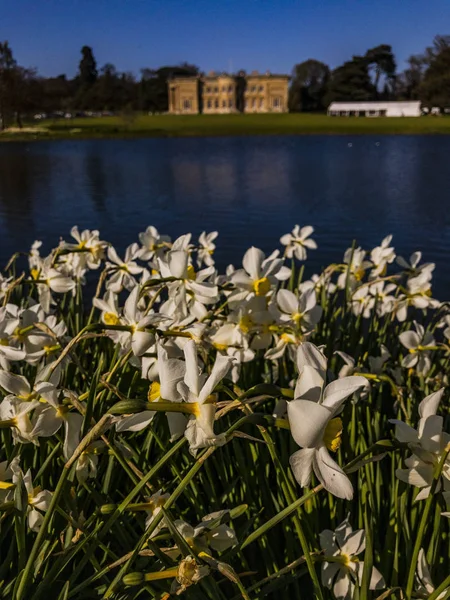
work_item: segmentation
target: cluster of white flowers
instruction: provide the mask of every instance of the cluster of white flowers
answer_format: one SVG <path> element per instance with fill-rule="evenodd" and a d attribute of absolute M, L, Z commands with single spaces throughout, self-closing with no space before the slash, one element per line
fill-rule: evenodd
<path fill-rule="evenodd" d="M 312 238 L 313 227 L 297 227 L 280 239 L 285 251 L 276 250 L 269 255 L 252 246 L 244 255 L 241 269 L 231 265 L 220 275 L 214 262 L 216 232 L 201 234 L 196 244 L 189 233 L 173 241 L 150 225 L 121 255 L 95 231 L 72 229 L 73 242 L 62 241 L 48 256 L 40 257 L 41 242 L 34 243 L 29 254 L 29 272 L 17 278 L 8 273 L 0 278 L 0 390 L 0 428 L 10 430 L 13 443 L 39 445 L 43 438 L 61 439 L 63 459 L 68 462 L 75 453 L 76 475 L 81 484 L 96 476 L 101 455 L 107 450 L 104 440 L 93 440 L 76 453 L 82 439 L 90 427 L 85 421 L 90 384 L 77 359 L 77 343 L 87 343 L 91 334 L 115 348 L 116 358 L 132 370 L 146 394 L 135 405 L 103 377 L 99 383 L 112 391 L 122 408 L 109 422 L 119 446 L 129 433 L 151 427 L 157 412 L 165 412 L 171 443 L 184 436 L 194 457 L 200 449 L 224 445 L 231 439 L 217 421 L 242 391 L 243 373 L 248 363 L 260 365 L 260 383 L 277 384 L 281 390 L 272 414 L 286 424 L 299 448 L 290 458 L 291 471 L 301 488 L 309 486 L 314 477 L 331 495 L 351 501 L 354 488 L 340 460 L 329 455 L 339 451 L 346 425 L 344 415 L 345 402 L 366 401 L 370 394 L 370 382 L 388 381 L 399 388 L 412 376 L 433 384 L 447 384 L 446 372 L 432 372 L 436 354 L 450 352 L 450 311 L 431 296 L 433 264 L 420 264 L 421 252 L 415 252 L 408 261 L 396 256 L 390 235 L 370 252 L 354 247 L 346 250 L 342 263 L 331 265 L 321 272 L 299 282 L 294 259 L 302 261 L 318 246 Z M 444 388 L 427 396 L 420 404 L 418 430 L 396 418 L 395 439 L 410 450 L 405 469 L 397 469 L 397 478 L 420 489 L 416 501 L 428 497 L 440 458 L 449 450 L 450 437 L 437 413 Z M 353 532 L 347 519 L 334 532 L 326 530 L 319 536 L 324 554 L 322 583 L 333 590 L 336 598 L 352 599 L 354 585 L 361 576 L 363 563 L 354 558 L 364 549 L 364 530 Z M 38 531 L 51 494 L 32 487 L 31 471 L 22 474 L 18 456 L 0 465 L 0 500 L 26 509 L 30 530 Z M 323 318 L 329 304 L 335 307 L 341 328 L 352 318 L 360 335 L 395 322 L 399 336 L 362 355 L 351 347 L 335 349 L 329 324 Z M 208 515 L 195 527 L 177 519 L 174 526 L 190 547 L 197 551 L 226 550 L 238 543 L 234 531 L 220 520 L 227 511 Z M 81 287 L 88 282 L 89 271 L 98 271 L 98 283 L 87 321 L 76 322 L 73 307 L 83 314 Z M 169 498 L 161 490 L 147 501 L 147 528 Z M 450 504 L 450 458 L 442 466 L 437 492 Z M 322 330 L 330 336 L 331 355 L 311 342 Z M 69 369 L 76 369 L 83 389 L 71 389 L 66 375 Z M 370 589 L 383 587 L 383 579 L 374 566 Z M 421 585 L 427 587 L 423 559 Z M 227 392 L 226 401 L 219 405 L 220 391 Z M 164 518 L 152 534 L 159 533 L 165 525 Z M 402 271 L 388 274 L 396 262 Z"/>

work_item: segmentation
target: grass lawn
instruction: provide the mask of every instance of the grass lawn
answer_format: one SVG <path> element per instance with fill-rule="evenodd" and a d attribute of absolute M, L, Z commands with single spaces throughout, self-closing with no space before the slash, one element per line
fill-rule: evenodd
<path fill-rule="evenodd" d="M 0 140 L 25 139 L 44 139 L 102 137 L 160 137 L 193 136 L 262 135 L 340 134 L 450 134 L 450 117 L 386 118 L 363 118 L 330 117 L 322 114 L 295 114 L 231 115 L 195 115 L 191 116 L 171 115 L 139 115 L 129 118 L 119 116 L 96 118 L 79 118 L 68 120 L 43 121 L 36 131 L 1 133 Z"/>

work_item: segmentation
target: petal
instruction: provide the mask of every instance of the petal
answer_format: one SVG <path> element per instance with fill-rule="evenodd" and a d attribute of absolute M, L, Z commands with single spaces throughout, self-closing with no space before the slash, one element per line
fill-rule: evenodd
<path fill-rule="evenodd" d="M 81 434 L 81 430 L 83 422 L 83 417 L 80 413 L 71 412 L 66 415 L 64 420 L 65 432 L 64 446 L 63 449 L 64 457 L 68 460 L 72 456 L 80 442 Z"/>
<path fill-rule="evenodd" d="M 302 488 L 309 485 L 313 468 L 312 466 L 315 449 L 313 448 L 306 448 L 293 453 L 289 460 L 292 471 L 296 480 Z"/>
<path fill-rule="evenodd" d="M 189 340 L 184 346 L 183 350 L 185 357 L 186 370 L 184 378 L 185 383 L 193 394 L 198 398 L 199 392 L 199 371 L 197 351 L 195 343 L 193 340 Z"/>
<path fill-rule="evenodd" d="M 261 266 L 263 261 L 265 257 L 264 253 L 259 248 L 252 247 L 248 249 L 243 258 L 243 266 L 245 270 L 250 276 L 254 280 L 260 279 L 261 274 Z"/>
<path fill-rule="evenodd" d="M 140 431 L 150 424 L 153 418 L 156 413 L 155 411 L 143 411 L 123 418 L 116 423 L 116 431 L 119 432 L 130 431 L 135 432 Z"/>
<path fill-rule="evenodd" d="M 431 415 L 427 419 L 420 419 L 418 431 L 421 446 L 430 453 L 439 453 L 441 450 L 441 446 L 443 427 L 443 417 L 435 415 Z"/>
<path fill-rule="evenodd" d="M 284 313 L 291 314 L 298 312 L 299 308 L 299 303 L 297 297 L 290 291 L 286 289 L 280 289 L 277 294 L 277 302 L 279 307 Z"/>
<path fill-rule="evenodd" d="M 404 346 L 408 349 L 415 349 L 420 343 L 420 338 L 418 334 L 411 330 L 403 332 L 399 335 L 399 339 L 403 346 Z"/>
<path fill-rule="evenodd" d="M 351 376 L 338 379 L 329 384 L 324 391 L 323 405 L 328 407 L 335 412 L 346 399 L 357 391 L 362 389 L 368 385 L 367 379 L 361 376 Z"/>
<path fill-rule="evenodd" d="M 327 562 L 322 563 L 321 576 L 322 585 L 330 589 L 333 584 L 333 580 L 340 568 L 339 564 L 332 562 L 333 563 Z"/>
<path fill-rule="evenodd" d="M 131 345 L 134 356 L 140 356 L 146 352 L 154 342 L 155 339 L 153 333 L 144 331 L 137 330 L 132 334 L 131 341 Z"/>
<path fill-rule="evenodd" d="M 337 600 L 352 600 L 354 584 L 351 581 L 350 577 L 344 569 L 340 569 L 335 583 L 333 588 L 333 592 Z"/>
<path fill-rule="evenodd" d="M 424 464 L 410 469 L 397 469 L 396 474 L 397 478 L 404 482 L 419 488 L 426 487 L 430 486 L 432 481 L 433 475 L 433 466 Z"/>
<path fill-rule="evenodd" d="M 365 531 L 362 529 L 355 531 L 348 536 L 343 545 L 341 545 L 341 552 L 350 556 L 356 556 L 365 549 Z"/>
<path fill-rule="evenodd" d="M 417 443 L 418 439 L 418 435 L 417 431 L 407 424 L 399 420 L 392 419 L 388 422 L 396 425 L 395 436 L 397 440 L 401 443 Z"/>
<path fill-rule="evenodd" d="M 322 372 L 311 366 L 305 365 L 301 370 L 296 385 L 294 394 L 296 399 L 301 399 L 310 400 L 315 402 L 319 402 L 322 394 L 322 389 L 325 382 Z"/>
<path fill-rule="evenodd" d="M 29 384 L 26 378 L 22 376 L 16 375 L 6 371 L 2 370 L 0 373 L 0 386 L 7 391 L 12 394 L 16 396 L 26 396 L 30 393 L 31 389 Z"/>
<path fill-rule="evenodd" d="M 319 534 L 320 543 L 321 547 L 324 551 L 326 555 L 333 555 L 340 550 L 339 549 L 336 542 L 335 533 L 330 530 L 324 530 Z"/>
<path fill-rule="evenodd" d="M 317 477 L 321 482 L 326 490 L 335 496 L 344 499 L 351 500 L 353 497 L 353 487 L 348 477 L 335 461 L 331 458 L 325 446 L 323 446 L 315 453 L 313 467 L 315 473 Z"/>
<path fill-rule="evenodd" d="M 205 402 L 206 400 L 213 392 L 218 383 L 226 376 L 232 364 L 233 359 L 227 356 L 217 354 L 215 363 L 211 373 L 198 396 L 198 401 L 201 403 Z"/>
<path fill-rule="evenodd" d="M 383 577 L 376 567 L 373 567 L 370 581 L 369 585 L 369 589 L 372 590 L 377 590 L 382 589 L 386 587 L 386 585 L 385 581 Z"/>
<path fill-rule="evenodd" d="M 421 418 L 426 418 L 433 415 L 436 415 L 438 408 L 444 392 L 446 388 L 442 388 L 439 390 L 429 395 L 420 402 L 419 407 L 419 414 Z"/>
<path fill-rule="evenodd" d="M 323 353 L 313 344 L 309 342 L 304 342 L 299 347 L 297 353 L 297 366 L 300 373 L 302 371 L 303 367 L 307 365 L 314 368 L 322 374 L 323 378 L 325 377 L 327 366 L 327 360 Z"/>
<path fill-rule="evenodd" d="M 185 279 L 188 263 L 188 254 L 183 251 L 171 251 L 169 254 L 169 266 L 172 276 L 178 279 Z"/>
<path fill-rule="evenodd" d="M 304 448 L 313 448 L 320 444 L 322 440 L 325 428 L 332 415 L 331 410 L 315 402 L 304 400 L 295 400 L 288 402 L 287 407 L 288 417 L 292 436 L 298 445 Z"/>

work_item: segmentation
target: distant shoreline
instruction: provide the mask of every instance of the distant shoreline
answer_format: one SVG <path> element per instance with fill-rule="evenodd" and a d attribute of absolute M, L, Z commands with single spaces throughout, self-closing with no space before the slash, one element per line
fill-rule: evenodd
<path fill-rule="evenodd" d="M 50 140 L 87 139 L 171 138 L 176 137 L 221 137 L 263 135 L 419 135 L 450 135 L 450 116 L 399 117 L 329 117 L 323 114 L 293 113 L 294 114 L 222 115 L 137 115 L 130 117 L 77 118 L 69 120 L 59 120 L 27 123 L 26 131 L 0 132 L 0 142 Z"/>

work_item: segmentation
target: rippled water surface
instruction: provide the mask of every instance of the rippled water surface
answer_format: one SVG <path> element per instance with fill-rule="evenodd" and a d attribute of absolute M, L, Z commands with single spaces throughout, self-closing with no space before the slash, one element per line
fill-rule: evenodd
<path fill-rule="evenodd" d="M 60 236 L 67 237 L 71 225 L 100 229 L 102 238 L 113 242 L 121 250 L 150 224 L 174 237 L 182 233 L 219 230 L 217 261 L 222 268 L 230 262 L 239 263 L 244 250 L 252 244 L 268 251 L 278 246 L 279 237 L 297 224 L 313 224 L 319 249 L 310 256 L 309 271 L 339 260 L 354 238 L 366 248 L 378 244 L 385 235 L 393 232 L 396 251 L 406 255 L 417 249 L 422 250 L 426 260 L 437 262 L 435 290 L 442 299 L 450 297 L 450 136 L 305 136 L 301 137 L 258 137 L 71 141 L 0 144 L 0 258 L 4 263 L 15 250 L 27 250 L 35 239 L 44 240 L 46 249 L 56 244 Z"/>

